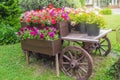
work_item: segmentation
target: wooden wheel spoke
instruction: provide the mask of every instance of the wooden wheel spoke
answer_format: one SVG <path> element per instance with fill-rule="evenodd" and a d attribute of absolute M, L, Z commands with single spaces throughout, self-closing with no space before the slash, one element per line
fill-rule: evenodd
<path fill-rule="evenodd" d="M 98 48 L 96 48 L 94 53 L 96 53 L 98 50 Z"/>
<path fill-rule="evenodd" d="M 66 70 L 67 72 L 71 70 L 71 68 L 69 66 Z"/>
<path fill-rule="evenodd" d="M 105 39 L 101 41 L 100 44 L 101 44 L 106 41 Z"/>
<path fill-rule="evenodd" d="M 107 51 L 102 47 L 100 47 L 101 50 L 105 52 Z"/>
<path fill-rule="evenodd" d="M 80 70 L 77 71 L 78 75 L 78 80 L 84 80 L 83 77 L 79 71 Z"/>
<path fill-rule="evenodd" d="M 108 47 L 108 45 L 102 45 L 100 46 Z"/>
<path fill-rule="evenodd" d="M 77 59 L 77 55 L 78 54 L 74 53 L 74 59 Z"/>
<path fill-rule="evenodd" d="M 69 62 L 71 60 L 68 56 L 64 55 L 62 56 L 67 59 Z"/>
<path fill-rule="evenodd" d="M 69 50 L 68 52 L 70 56 L 72 60 L 73 58 L 73 56 L 71 52 Z"/>
<path fill-rule="evenodd" d="M 81 70 L 86 74 L 87 72 L 84 68 L 80 67 L 78 68 Z"/>
<path fill-rule="evenodd" d="M 62 64 L 67 65 L 71 63 L 68 62 L 62 62 Z"/>
<path fill-rule="evenodd" d="M 80 61 L 86 56 L 83 55 L 77 60 Z"/>
<path fill-rule="evenodd" d="M 79 66 L 87 66 L 89 64 L 85 63 L 79 63 Z"/>
<path fill-rule="evenodd" d="M 99 52 L 101 55 L 101 50 L 99 48 Z"/>

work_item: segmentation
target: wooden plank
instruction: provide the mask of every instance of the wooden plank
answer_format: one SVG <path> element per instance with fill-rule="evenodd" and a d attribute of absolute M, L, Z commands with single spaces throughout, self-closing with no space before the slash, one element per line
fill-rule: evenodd
<path fill-rule="evenodd" d="M 27 65 L 29 65 L 29 52 L 27 50 L 25 54 L 26 54 L 26 57 Z"/>
<path fill-rule="evenodd" d="M 94 38 L 95 39 L 99 39 L 103 37 L 108 34 L 108 33 L 112 31 L 112 29 L 108 29 L 110 30 L 101 30 L 99 35 Z"/>
<path fill-rule="evenodd" d="M 108 33 L 112 31 L 111 29 L 107 30 L 100 30 L 100 34 L 97 36 L 89 36 L 86 34 L 72 33 L 70 33 L 66 36 L 61 38 L 64 40 L 77 41 L 90 42 L 95 42 L 95 43 L 100 41 L 98 40 L 102 37 L 103 37 L 108 34 Z"/>
<path fill-rule="evenodd" d="M 59 76 L 59 64 L 58 55 L 57 53 L 55 57 L 56 65 L 56 74 L 58 78 Z"/>

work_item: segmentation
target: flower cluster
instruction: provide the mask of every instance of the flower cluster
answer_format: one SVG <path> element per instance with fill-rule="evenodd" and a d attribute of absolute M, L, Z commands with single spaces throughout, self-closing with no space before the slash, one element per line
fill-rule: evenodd
<path fill-rule="evenodd" d="M 69 7 L 67 10 L 69 12 L 70 22 L 71 20 L 71 25 L 74 26 L 78 25 L 82 23 L 91 24 L 96 24 L 100 27 L 104 28 L 106 23 L 105 20 L 102 15 L 98 13 L 98 9 L 97 8 L 93 8 L 89 9 L 85 8 L 84 9 L 80 8 L 76 9 L 72 8 L 72 12 L 70 9 L 69 11 Z"/>
<path fill-rule="evenodd" d="M 26 38 L 35 39 L 48 40 L 55 40 L 59 38 L 58 31 L 57 32 L 56 28 L 52 27 L 47 27 L 41 30 L 37 29 L 39 28 L 34 27 L 30 27 L 26 26 L 26 27 L 19 29 L 21 30 L 17 33 L 18 35 L 18 37 L 19 35 L 21 39 L 28 39 Z"/>
<path fill-rule="evenodd" d="M 41 10 L 34 10 L 28 11 L 23 14 L 20 19 L 22 23 L 23 22 L 24 22 L 30 25 L 31 24 L 38 24 L 43 27 L 46 26 L 50 26 L 55 24 L 61 21 L 64 21 L 69 20 L 68 14 L 69 13 L 65 11 L 64 8 L 54 8 L 53 6 L 49 5 L 48 8 L 44 8 Z"/>

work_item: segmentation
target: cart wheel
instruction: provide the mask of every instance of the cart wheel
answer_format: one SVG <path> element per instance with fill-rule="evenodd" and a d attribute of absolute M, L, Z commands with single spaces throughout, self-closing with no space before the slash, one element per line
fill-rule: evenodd
<path fill-rule="evenodd" d="M 90 76 L 92 73 L 93 62 L 91 57 L 88 53 L 88 52 L 83 49 L 84 48 L 72 46 L 67 46 L 69 47 L 64 48 L 61 55 L 60 60 L 61 68 L 62 70 L 66 75 L 74 77 L 80 80 L 87 80 Z"/>
<path fill-rule="evenodd" d="M 96 48 L 95 49 L 94 51 L 93 49 L 93 53 L 99 53 L 101 55 L 106 56 L 110 53 L 111 49 L 111 44 L 109 39 L 105 36 L 106 37 L 101 38 L 99 42 L 100 43 L 96 43 L 94 44 Z"/>

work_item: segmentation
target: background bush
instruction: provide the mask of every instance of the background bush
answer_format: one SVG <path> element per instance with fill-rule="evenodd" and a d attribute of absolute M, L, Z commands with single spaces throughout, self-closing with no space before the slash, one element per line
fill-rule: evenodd
<path fill-rule="evenodd" d="M 120 56 L 118 60 L 119 61 L 117 61 L 112 65 L 108 71 L 108 75 L 112 76 L 113 79 L 111 80 L 120 80 Z"/>
<path fill-rule="evenodd" d="M 50 3 L 54 4 L 55 7 L 62 7 L 66 6 L 71 7 L 79 7 L 84 5 L 85 1 L 86 0 L 20 0 L 20 3 L 19 3 L 23 10 L 25 11 L 32 10 L 33 8 L 33 10 L 37 9 L 41 9 L 41 7 L 47 7 Z"/>
<path fill-rule="evenodd" d="M 6 25 L 2 23 L 0 25 L 0 45 L 13 44 L 19 41 L 19 40 L 16 34 L 16 29 L 10 26 L 9 24 Z"/>
<path fill-rule="evenodd" d="M 18 0 L 0 0 L 0 45 L 11 44 L 13 44 L 19 41 L 16 34 L 14 33 L 17 32 L 19 30 L 20 26 L 20 22 L 19 18 L 22 12 L 22 10 L 21 10 L 19 5 L 18 2 L 19 4 Z"/>
<path fill-rule="evenodd" d="M 105 8 L 99 11 L 101 12 L 98 13 L 105 15 L 111 15 L 112 14 L 112 10 L 108 8 Z"/>
<path fill-rule="evenodd" d="M 1 22 L 5 24 L 10 24 L 8 25 L 15 27 L 13 26 L 19 25 L 19 17 L 22 11 L 21 10 L 18 4 L 19 3 L 18 0 L 0 0 L 0 24 Z"/>

